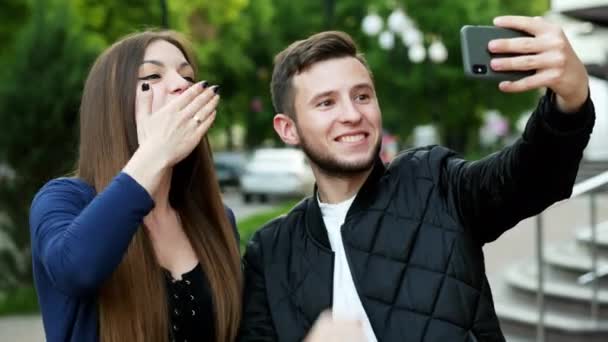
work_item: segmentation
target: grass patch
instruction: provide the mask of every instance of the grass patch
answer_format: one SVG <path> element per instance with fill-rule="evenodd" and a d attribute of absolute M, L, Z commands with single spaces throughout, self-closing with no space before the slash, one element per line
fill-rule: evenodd
<path fill-rule="evenodd" d="M 288 212 L 297 202 L 295 201 L 290 201 L 279 205 L 278 207 L 262 212 L 253 215 L 238 221 L 237 224 L 240 236 L 240 243 L 241 251 L 244 252 L 247 243 L 255 232 L 264 225 L 264 224 L 277 217 Z"/>
<path fill-rule="evenodd" d="M 18 288 L 9 290 L 5 292 L 0 292 L 0 316 L 20 314 L 30 314 L 39 312 L 39 307 L 37 299 L 37 295 L 34 286 L 25 286 Z"/>

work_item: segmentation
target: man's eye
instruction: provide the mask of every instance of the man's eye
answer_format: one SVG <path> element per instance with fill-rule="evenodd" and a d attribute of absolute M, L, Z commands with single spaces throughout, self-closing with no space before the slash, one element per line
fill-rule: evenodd
<path fill-rule="evenodd" d="M 333 101 L 331 100 L 325 100 L 317 104 L 317 107 L 325 107 L 329 106 L 333 104 Z"/>

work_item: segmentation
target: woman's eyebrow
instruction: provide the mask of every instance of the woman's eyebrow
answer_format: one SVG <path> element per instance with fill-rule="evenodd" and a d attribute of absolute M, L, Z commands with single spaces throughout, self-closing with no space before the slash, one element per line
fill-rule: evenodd
<path fill-rule="evenodd" d="M 156 65 L 162 67 L 164 67 L 164 64 L 162 62 L 155 60 L 144 60 L 142 63 L 142 65 L 148 63 Z"/>

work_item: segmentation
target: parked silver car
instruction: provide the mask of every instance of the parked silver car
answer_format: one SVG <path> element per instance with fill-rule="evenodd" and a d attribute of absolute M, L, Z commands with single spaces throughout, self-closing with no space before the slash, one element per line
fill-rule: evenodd
<path fill-rule="evenodd" d="M 301 197 L 311 194 L 314 186 L 314 176 L 311 170 L 304 153 L 301 150 L 293 148 L 264 148 L 254 151 L 253 155 L 249 162 L 245 165 L 245 170 L 240 179 L 241 189 L 244 202 L 251 202 L 255 197 L 259 197 L 260 201 L 267 201 L 270 196 L 278 196 Z"/>
<path fill-rule="evenodd" d="M 247 160 L 245 154 L 241 152 L 214 152 L 214 165 L 218 181 L 222 189 L 226 189 L 226 187 L 240 187 L 240 178 L 243 172 Z"/>

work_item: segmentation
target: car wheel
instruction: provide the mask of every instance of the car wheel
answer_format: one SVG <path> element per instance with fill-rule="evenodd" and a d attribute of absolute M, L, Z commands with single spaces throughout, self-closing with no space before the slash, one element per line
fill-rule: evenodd
<path fill-rule="evenodd" d="M 260 202 L 265 203 L 269 202 L 268 201 L 268 195 L 264 194 L 260 194 L 259 197 Z"/>
<path fill-rule="evenodd" d="M 253 196 L 249 193 L 243 193 L 243 202 L 246 203 L 251 203 L 253 198 Z"/>

